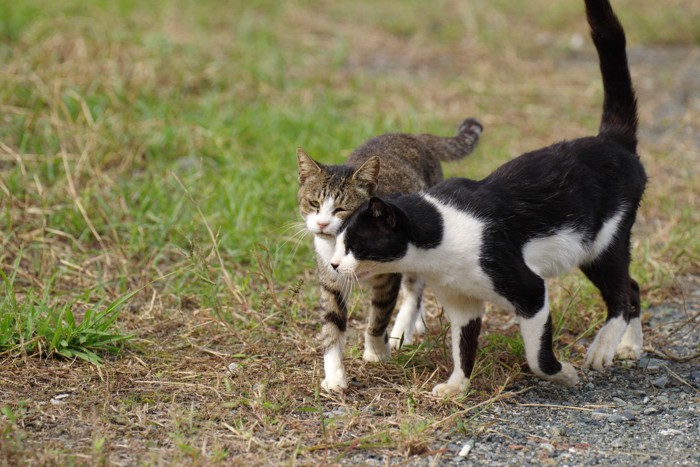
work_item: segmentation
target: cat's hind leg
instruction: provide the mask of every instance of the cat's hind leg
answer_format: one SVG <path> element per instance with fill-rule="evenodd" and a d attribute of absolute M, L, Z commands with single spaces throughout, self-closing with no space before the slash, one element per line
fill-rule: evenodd
<path fill-rule="evenodd" d="M 637 283 L 634 279 L 630 279 L 629 296 L 630 304 L 626 318 L 628 322 L 627 327 L 621 341 L 616 350 L 615 355 L 618 358 L 624 360 L 639 360 L 642 352 L 643 337 L 641 323 L 640 299 L 639 294 L 639 287 Z"/>
<path fill-rule="evenodd" d="M 528 365 L 535 374 L 546 380 L 567 386 L 575 386 L 578 382 L 578 377 L 575 369 L 571 364 L 559 361 L 556 357 L 552 348 L 553 332 L 546 285 L 543 279 L 531 273 L 520 282 L 520 289 L 511 300 L 515 307 L 524 344 Z"/>
<path fill-rule="evenodd" d="M 637 283 L 629 277 L 629 232 L 610 246 L 601 256 L 591 263 L 580 268 L 584 273 L 599 290 L 607 308 L 607 321 L 599 331 L 587 352 L 584 365 L 595 370 L 602 370 L 611 364 L 616 353 L 628 359 L 638 359 L 641 354 L 642 338 L 639 304 L 639 289 Z"/>
<path fill-rule="evenodd" d="M 402 294 L 402 303 L 396 318 L 394 325 L 390 334 L 390 344 L 391 348 L 398 349 L 404 344 L 409 345 L 413 343 L 413 336 L 417 333 L 424 332 L 425 328 L 423 321 L 424 317 L 422 311 L 422 297 L 425 283 L 422 277 L 414 274 L 404 274 L 402 280 L 401 288 Z M 419 324 L 423 330 L 419 332 Z"/>
<path fill-rule="evenodd" d="M 438 298 L 441 302 L 450 322 L 453 365 L 453 370 L 447 381 L 436 385 L 432 391 L 432 395 L 438 397 L 449 397 L 463 395 L 470 383 L 470 377 L 474 366 L 478 344 L 478 338 L 481 326 L 481 317 L 483 313 L 483 301 L 464 297 L 458 300 L 451 300 L 446 297 Z"/>
<path fill-rule="evenodd" d="M 394 308 L 396 304 L 401 284 L 401 274 L 385 274 L 376 276 L 371 279 L 372 291 L 372 299 L 368 325 L 365 334 L 365 347 L 363 358 L 365 361 L 375 362 L 387 360 L 390 356 L 389 337 L 387 333 L 387 328 Z"/>

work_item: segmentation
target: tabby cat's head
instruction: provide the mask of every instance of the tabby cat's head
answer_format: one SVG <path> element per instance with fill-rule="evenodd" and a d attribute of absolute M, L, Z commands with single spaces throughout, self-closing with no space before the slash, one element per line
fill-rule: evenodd
<path fill-rule="evenodd" d="M 297 156 L 299 179 L 298 204 L 308 230 L 314 234 L 325 237 L 334 237 L 337 233 L 343 222 L 349 215 L 370 198 L 377 188 L 380 163 L 376 156 L 369 159 L 357 169 L 342 165 L 334 166 L 317 163 L 300 148 L 297 148 Z"/>

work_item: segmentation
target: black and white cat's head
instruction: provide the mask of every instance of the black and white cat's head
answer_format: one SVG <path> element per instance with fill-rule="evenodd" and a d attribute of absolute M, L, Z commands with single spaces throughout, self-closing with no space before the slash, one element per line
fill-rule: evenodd
<path fill-rule="evenodd" d="M 377 187 L 380 167 L 379 159 L 375 156 L 369 159 L 357 169 L 342 165 L 326 165 L 316 162 L 300 148 L 297 148 L 297 157 L 299 180 L 298 202 L 300 211 L 304 219 L 307 230 L 318 236 L 330 238 L 335 236 L 346 219 L 373 194 Z"/>
<path fill-rule="evenodd" d="M 443 218 L 434 205 L 417 193 L 392 200 L 373 197 L 350 216 L 341 229 L 336 242 L 335 251 L 331 260 L 331 266 L 341 274 L 354 274 L 360 279 L 373 275 L 398 272 L 407 272 L 402 269 L 410 264 L 409 253 L 413 247 L 420 249 L 430 249 L 439 246 L 442 241 L 443 231 Z M 409 203 L 412 215 L 407 215 L 402 203 Z"/>
<path fill-rule="evenodd" d="M 408 217 L 400 207 L 390 201 L 386 201 L 373 196 L 370 200 L 351 215 L 343 226 L 337 238 L 335 251 L 331 261 L 331 266 L 342 274 L 355 276 L 359 279 L 386 272 L 396 272 L 391 264 L 403 258 L 409 249 L 410 237 Z"/>

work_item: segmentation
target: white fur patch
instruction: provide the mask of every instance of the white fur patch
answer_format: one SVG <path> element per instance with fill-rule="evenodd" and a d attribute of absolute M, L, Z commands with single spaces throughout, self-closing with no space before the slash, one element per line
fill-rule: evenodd
<path fill-rule="evenodd" d="M 335 201 L 333 197 L 329 197 L 324 200 L 319 208 L 317 213 L 312 213 L 307 216 L 305 220 L 307 229 L 315 235 L 323 234 L 333 236 L 337 233 L 342 224 L 342 220 L 336 216 L 333 212 L 335 208 Z"/>
<path fill-rule="evenodd" d="M 588 260 L 592 261 L 607 249 L 614 239 L 616 235 L 625 210 L 621 210 L 609 219 L 604 222 L 603 226 L 597 234 L 595 239 L 590 249 Z"/>
<path fill-rule="evenodd" d="M 599 331 L 594 341 L 588 349 L 584 363 L 584 366 L 598 371 L 602 371 L 607 366 L 611 365 L 617 348 L 627 327 L 623 317 L 619 316 L 608 321 Z"/>
<path fill-rule="evenodd" d="M 592 243 L 588 244 L 584 243 L 582 234 L 578 232 L 573 228 L 566 228 L 550 236 L 530 240 L 523 248 L 523 257 L 529 268 L 541 277 L 555 277 L 585 263 L 592 261 L 607 249 L 614 239 L 623 216 L 623 209 L 603 223 Z"/>
<path fill-rule="evenodd" d="M 568 228 L 550 236 L 531 240 L 523 247 L 523 258 L 529 268 L 541 277 L 554 277 L 570 270 L 582 262 L 587 252 L 583 244 L 583 239 L 581 234 L 572 229 Z"/>
<path fill-rule="evenodd" d="M 339 337 L 334 345 L 330 347 L 324 355 L 324 365 L 325 377 L 321 384 L 322 388 L 327 391 L 338 391 L 347 388 L 347 377 L 342 363 L 343 351 L 345 344 L 345 335 Z"/>

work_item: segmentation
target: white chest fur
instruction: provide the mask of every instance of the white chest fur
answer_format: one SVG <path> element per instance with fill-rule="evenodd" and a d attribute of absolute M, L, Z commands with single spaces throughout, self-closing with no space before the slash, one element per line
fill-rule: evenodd
<path fill-rule="evenodd" d="M 336 237 L 326 237 L 314 236 L 314 248 L 322 263 L 326 265 L 326 267 L 330 272 L 334 273 L 334 272 L 330 265 L 335 249 L 336 245 Z"/>
<path fill-rule="evenodd" d="M 443 222 L 443 239 L 438 247 L 430 249 L 422 249 L 410 246 L 406 256 L 401 260 L 407 270 L 419 271 L 425 278 L 429 286 L 435 289 L 439 289 L 455 291 L 468 296 L 478 297 L 498 303 L 503 303 L 503 299 L 493 291 L 492 281 L 480 265 L 480 254 L 483 242 L 483 234 L 486 226 L 484 222 L 474 216 L 438 202 L 429 196 L 424 197 L 440 211 Z"/>

